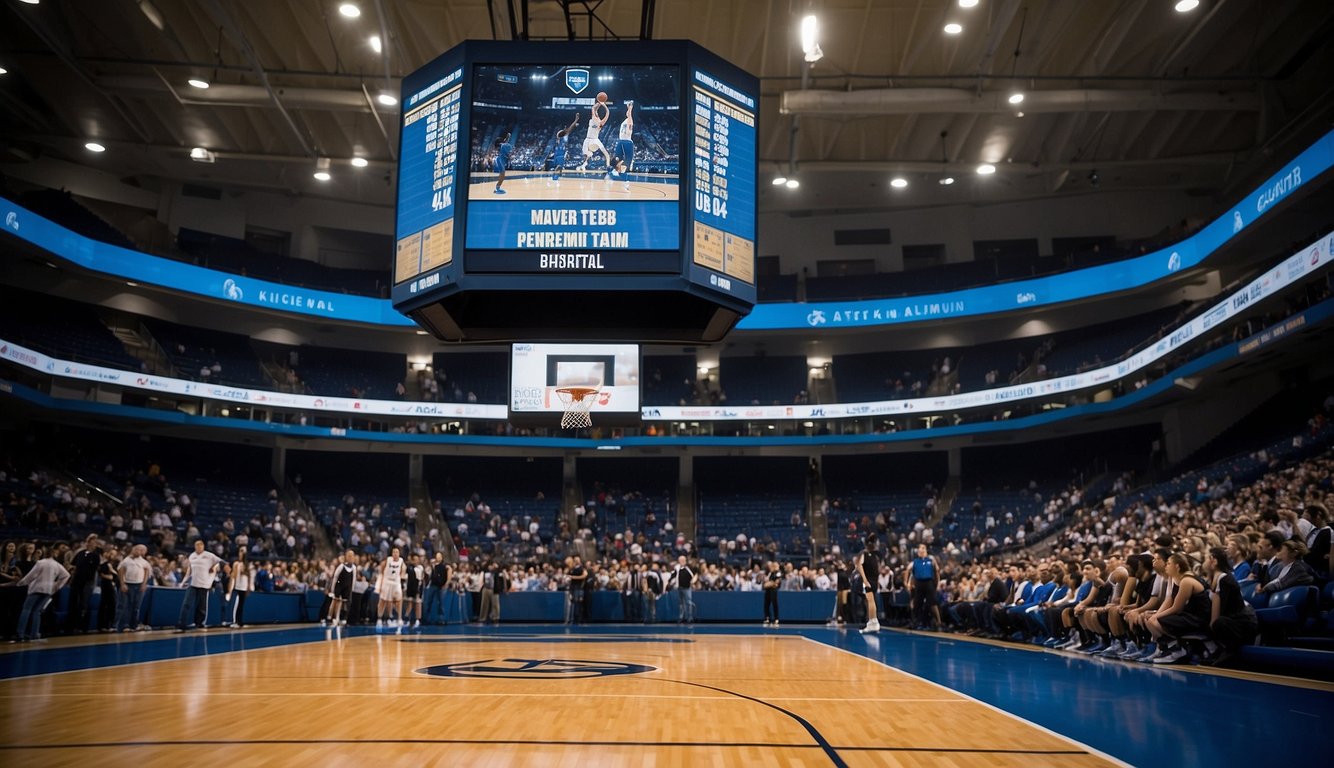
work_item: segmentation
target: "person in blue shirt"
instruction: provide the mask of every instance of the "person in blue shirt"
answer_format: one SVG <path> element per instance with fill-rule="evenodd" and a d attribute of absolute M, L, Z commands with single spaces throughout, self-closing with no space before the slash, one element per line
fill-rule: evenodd
<path fill-rule="evenodd" d="M 495 150 L 495 155 L 492 162 L 493 169 L 498 172 L 498 176 L 494 194 L 507 194 L 501 187 L 505 179 L 510 156 L 513 148 L 510 142 L 511 134 L 507 132 L 501 137 L 495 140 L 493 146 Z"/>
<path fill-rule="evenodd" d="M 941 622 L 936 594 L 940 571 L 936 557 L 928 555 L 927 544 L 918 544 L 917 557 L 913 559 L 908 570 L 907 586 L 911 593 L 915 628 L 926 628 L 928 615 L 934 619 L 934 628 L 939 629 Z"/>
<path fill-rule="evenodd" d="M 556 135 L 552 161 L 553 181 L 559 181 L 563 174 L 567 153 L 569 136 L 578 124 L 580 115 L 576 113 L 573 121 L 569 126 L 558 131 Z"/>

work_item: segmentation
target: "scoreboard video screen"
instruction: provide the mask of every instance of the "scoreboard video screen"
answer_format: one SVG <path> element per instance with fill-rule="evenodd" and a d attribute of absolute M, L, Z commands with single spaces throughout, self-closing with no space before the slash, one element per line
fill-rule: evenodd
<path fill-rule="evenodd" d="M 468 198 L 467 269 L 471 272 L 680 272 L 680 68 L 676 66 L 572 65 L 480 65 L 474 68 Z"/>
<path fill-rule="evenodd" d="M 393 306 L 441 339 L 467 341 L 714 341 L 721 338 L 755 303 L 756 193 L 758 80 L 692 43 L 681 41 L 559 43 L 469 41 L 403 79 Z"/>

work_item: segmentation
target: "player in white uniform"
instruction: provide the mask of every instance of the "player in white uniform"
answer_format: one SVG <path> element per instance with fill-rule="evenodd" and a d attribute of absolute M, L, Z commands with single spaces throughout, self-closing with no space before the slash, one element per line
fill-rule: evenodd
<path fill-rule="evenodd" d="M 600 131 L 609 118 L 610 109 L 605 102 L 595 102 L 589 122 L 588 132 L 582 148 L 584 157 L 583 162 L 579 168 L 580 172 L 586 169 L 589 160 L 595 152 L 601 152 L 605 158 L 608 171 L 609 173 L 613 165 L 611 155 L 600 140 Z M 599 107 L 601 112 L 599 117 Z"/>
<path fill-rule="evenodd" d="M 377 620 L 377 627 L 382 627 L 384 617 L 387 611 L 392 610 L 397 618 L 397 625 L 391 621 L 391 626 L 403 626 L 402 602 L 404 593 L 403 582 L 406 578 L 407 565 L 401 557 L 399 547 L 394 547 L 389 558 L 382 565 L 376 591 L 379 596 L 379 606 Z"/>
<path fill-rule="evenodd" d="M 618 134 L 618 140 L 616 144 L 616 175 L 625 179 L 625 188 L 629 190 L 629 181 L 626 175 L 633 163 L 634 156 L 633 133 L 634 123 L 632 114 L 633 106 L 633 101 L 626 101 L 626 115 L 619 127 Z"/>

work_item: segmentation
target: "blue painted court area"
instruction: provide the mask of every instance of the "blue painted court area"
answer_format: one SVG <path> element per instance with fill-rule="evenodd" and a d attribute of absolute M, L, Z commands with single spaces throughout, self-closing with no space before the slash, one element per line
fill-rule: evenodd
<path fill-rule="evenodd" d="M 416 643 L 468 643 L 494 639 L 538 643 L 603 643 L 608 642 L 689 643 L 692 635 L 797 635 L 862 656 L 939 684 L 1075 740 L 1135 766 L 1251 765 L 1322 764 L 1328 748 L 1327 725 L 1334 716 L 1334 691 L 1327 685 L 1321 690 L 1191 671 L 1085 658 L 1070 654 L 1025 650 L 930 635 L 885 631 L 876 636 L 819 628 L 762 629 L 756 626 L 720 625 L 678 627 L 525 625 L 494 628 L 459 626 L 380 632 L 369 626 L 337 630 L 309 627 L 242 632 L 211 631 L 75 647 L 32 646 L 0 656 L 0 679 L 185 658 L 381 634 Z"/>

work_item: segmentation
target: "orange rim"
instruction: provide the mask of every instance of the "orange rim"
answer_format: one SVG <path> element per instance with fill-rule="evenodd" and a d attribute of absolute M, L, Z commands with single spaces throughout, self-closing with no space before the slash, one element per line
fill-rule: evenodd
<path fill-rule="evenodd" d="M 596 388 L 578 387 L 556 388 L 556 392 L 568 395 L 574 400 L 578 401 L 598 392 Z"/>

